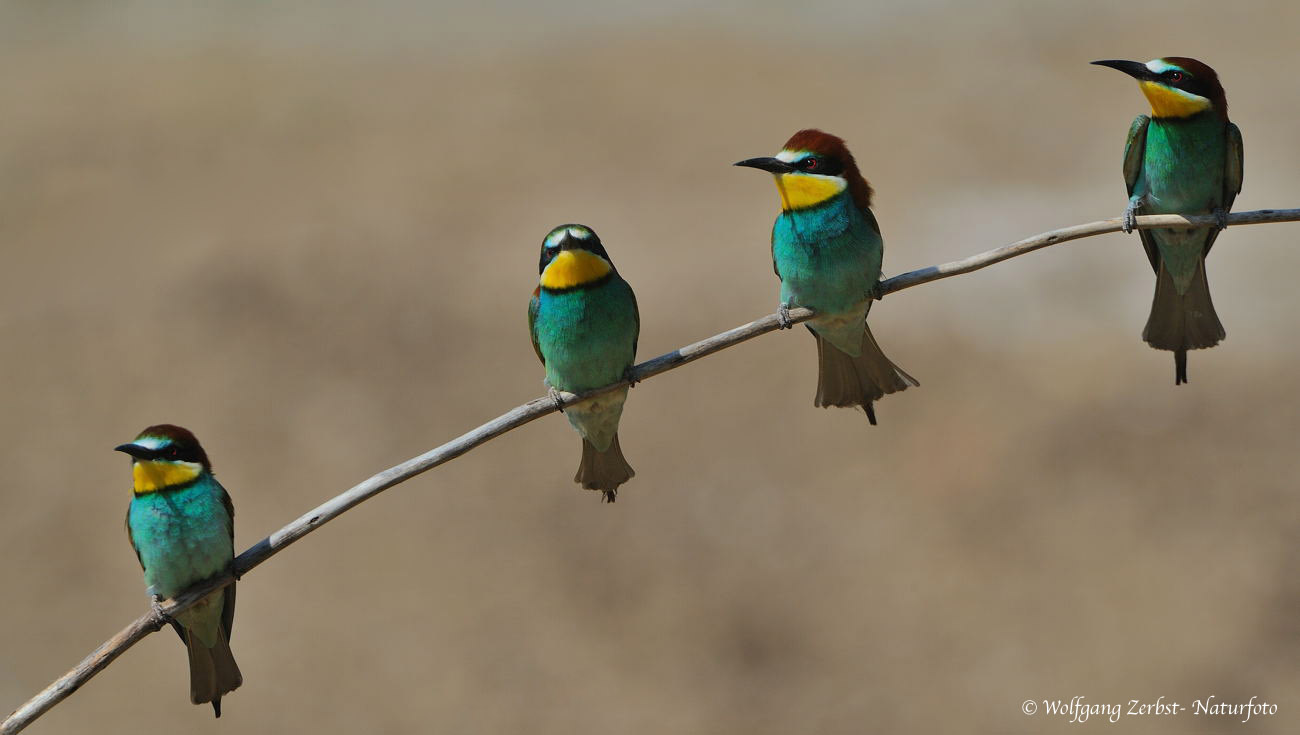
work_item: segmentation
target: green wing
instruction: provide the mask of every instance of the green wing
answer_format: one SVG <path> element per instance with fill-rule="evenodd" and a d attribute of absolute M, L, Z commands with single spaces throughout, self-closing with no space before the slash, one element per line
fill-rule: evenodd
<path fill-rule="evenodd" d="M 1132 124 L 1125 145 L 1123 170 L 1128 196 L 1132 196 L 1142 169 L 1148 126 L 1151 118 L 1144 115 L 1139 115 Z"/>
<path fill-rule="evenodd" d="M 639 332 L 641 324 L 639 313 L 639 309 L 634 291 L 627 285 L 630 300 L 631 299 L 634 314 L 636 329 L 636 333 L 633 340 L 633 364 L 635 364 L 635 358 L 637 347 L 639 340 Z"/>
<path fill-rule="evenodd" d="M 1225 166 L 1223 207 L 1225 211 L 1230 211 L 1236 196 L 1242 188 L 1244 160 L 1244 153 L 1241 133 L 1238 127 L 1232 123 L 1228 123 L 1227 127 L 1228 147 L 1227 158 Z"/>
<path fill-rule="evenodd" d="M 1242 188 L 1244 155 L 1241 134 L 1238 127 L 1232 123 L 1228 123 L 1226 131 L 1227 145 L 1223 182 L 1223 191 L 1220 205 L 1225 214 L 1231 211 L 1236 196 Z M 1219 234 L 1218 228 L 1212 228 L 1208 234 L 1204 248 L 1203 253 L 1207 255 Z"/>
<path fill-rule="evenodd" d="M 539 360 L 545 365 L 545 359 L 540 349 L 536 327 L 536 320 L 540 305 L 540 284 L 534 291 L 529 304 L 528 315 L 528 320 L 530 336 L 535 352 Z"/>
<path fill-rule="evenodd" d="M 1142 171 L 1147 134 L 1150 118 L 1144 115 L 1138 115 L 1132 124 L 1126 141 L 1123 168 L 1126 190 L 1131 199 L 1133 195 Z M 1139 236 L 1153 271 L 1159 272 L 1160 258 L 1158 247 L 1149 230 L 1139 230 Z"/>
<path fill-rule="evenodd" d="M 222 625 L 226 635 L 227 642 L 229 642 L 233 626 L 233 620 L 235 609 L 236 591 L 235 593 L 236 583 L 233 582 L 224 589 L 224 600 L 222 616 Z M 233 527 L 235 514 L 232 501 L 227 491 L 218 482 L 217 484 L 221 491 L 221 498 L 228 515 L 228 524 L 227 529 L 233 545 L 234 536 Z M 233 575 L 233 556 L 230 569 Z"/>
<path fill-rule="evenodd" d="M 142 570 L 144 569 L 143 561 L 138 547 L 136 544 L 130 523 L 130 505 L 128 504 L 127 514 L 125 520 L 125 528 L 128 538 L 130 544 L 137 557 L 137 559 L 141 566 Z"/>
<path fill-rule="evenodd" d="M 861 211 L 865 219 L 871 228 L 875 231 L 877 235 L 881 235 L 881 229 L 871 209 L 867 208 L 862 208 Z"/>

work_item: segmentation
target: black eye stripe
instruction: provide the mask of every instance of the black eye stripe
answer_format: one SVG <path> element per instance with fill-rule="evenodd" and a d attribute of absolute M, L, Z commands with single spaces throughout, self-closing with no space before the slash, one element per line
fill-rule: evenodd
<path fill-rule="evenodd" d="M 810 156 L 799 161 L 796 165 L 799 170 L 814 174 L 827 175 L 838 175 L 843 172 L 843 167 L 837 159 L 833 157 L 819 156 Z"/>
<path fill-rule="evenodd" d="M 143 459 L 152 460 L 180 461 L 191 462 L 199 462 L 198 453 L 188 449 L 184 449 L 174 446 L 165 446 L 152 451 Z"/>

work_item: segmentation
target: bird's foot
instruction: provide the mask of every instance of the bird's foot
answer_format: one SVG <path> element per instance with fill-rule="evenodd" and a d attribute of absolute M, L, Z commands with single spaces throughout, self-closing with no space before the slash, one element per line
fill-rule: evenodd
<path fill-rule="evenodd" d="M 547 389 L 548 393 L 547 394 L 554 404 L 557 411 L 564 414 L 564 401 L 559 391 L 552 386 L 547 385 Z"/>
<path fill-rule="evenodd" d="M 634 368 L 633 366 L 628 366 L 625 370 L 623 376 L 623 380 L 627 382 L 629 388 L 634 388 L 640 381 L 636 378 Z"/>
<path fill-rule="evenodd" d="M 882 279 L 872 286 L 868 295 L 870 300 L 883 301 L 884 294 L 882 290 L 883 276 L 882 274 Z"/>
<path fill-rule="evenodd" d="M 1213 209 L 1213 214 L 1215 218 L 1218 230 L 1222 231 L 1228 227 L 1228 211 L 1221 207 Z"/>
<path fill-rule="evenodd" d="M 793 323 L 789 313 L 789 303 L 781 303 L 778 308 L 776 315 L 778 319 L 779 329 L 784 330 L 792 328 Z"/>
<path fill-rule="evenodd" d="M 172 616 L 165 611 L 162 605 L 164 598 L 154 594 L 150 599 L 150 606 L 153 616 L 163 625 L 173 622 Z"/>
<path fill-rule="evenodd" d="M 1131 234 L 1137 227 L 1136 216 L 1137 218 L 1137 207 L 1136 203 L 1131 202 L 1126 208 L 1122 216 L 1122 231 L 1127 234 Z"/>

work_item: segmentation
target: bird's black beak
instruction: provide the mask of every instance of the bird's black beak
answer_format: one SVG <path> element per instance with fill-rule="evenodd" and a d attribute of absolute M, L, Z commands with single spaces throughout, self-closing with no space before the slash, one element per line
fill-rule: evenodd
<path fill-rule="evenodd" d="M 132 443 L 128 443 L 114 447 L 114 451 L 124 452 L 138 459 L 146 459 L 153 454 L 151 449 Z"/>
<path fill-rule="evenodd" d="M 759 169 L 774 174 L 790 173 L 796 170 L 795 167 L 788 163 L 772 157 L 758 157 L 737 162 L 732 165 L 736 166 L 747 167 Z"/>
<path fill-rule="evenodd" d="M 1120 71 L 1140 80 L 1148 80 L 1156 77 L 1147 67 L 1144 63 L 1132 61 L 1120 60 L 1099 60 L 1091 62 L 1091 64 L 1109 67 Z"/>

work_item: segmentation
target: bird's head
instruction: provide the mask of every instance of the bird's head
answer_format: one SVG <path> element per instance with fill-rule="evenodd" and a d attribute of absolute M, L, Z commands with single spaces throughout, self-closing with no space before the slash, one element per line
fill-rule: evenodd
<path fill-rule="evenodd" d="M 189 485 L 211 470 L 209 459 L 195 436 L 189 430 L 174 425 L 164 424 L 148 427 L 131 442 L 114 448 L 133 457 L 134 494 L 139 495 Z"/>
<path fill-rule="evenodd" d="M 1215 71 L 1207 65 L 1194 59 L 1183 57 L 1163 57 L 1145 63 L 1120 60 L 1099 60 L 1091 63 L 1117 69 L 1135 78 L 1151 106 L 1153 118 L 1186 118 L 1211 109 L 1223 119 L 1227 118 L 1226 96 Z"/>
<path fill-rule="evenodd" d="M 794 134 L 776 156 L 747 159 L 733 165 L 759 169 L 773 174 L 781 197 L 783 210 L 790 211 L 819 206 L 847 192 L 859 207 L 865 209 L 870 206 L 872 190 L 861 174 L 843 139 L 816 129 L 805 129 Z"/>
<path fill-rule="evenodd" d="M 540 259 L 540 287 L 549 291 L 562 291 L 594 284 L 608 277 L 614 269 L 605 248 L 595 233 L 588 227 L 578 224 L 567 224 L 555 228 L 548 233 L 543 242 Z"/>

